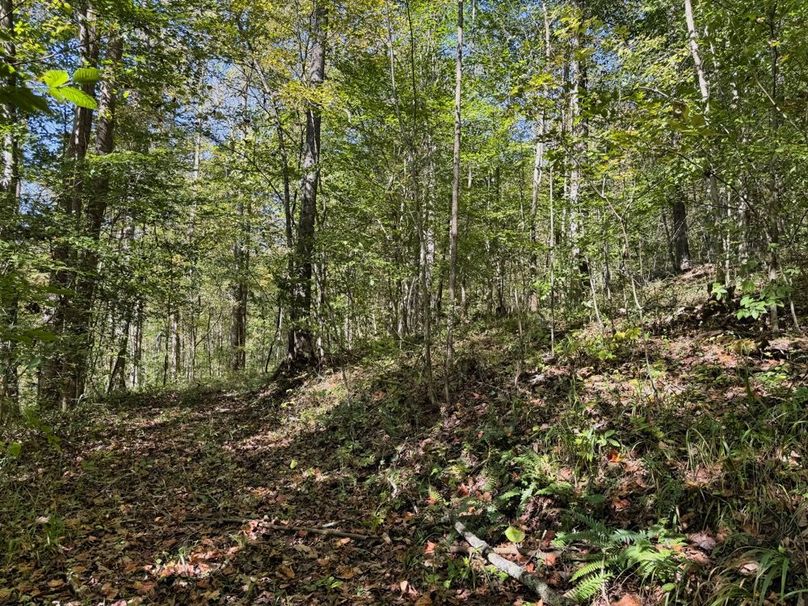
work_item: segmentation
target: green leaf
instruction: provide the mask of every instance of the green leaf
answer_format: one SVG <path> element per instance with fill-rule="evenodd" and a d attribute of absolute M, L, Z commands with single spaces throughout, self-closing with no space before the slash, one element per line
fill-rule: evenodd
<path fill-rule="evenodd" d="M 72 81 L 79 84 L 92 83 L 97 82 L 101 76 L 101 72 L 98 68 L 86 67 L 84 68 L 80 68 L 75 71 L 72 77 Z"/>
<path fill-rule="evenodd" d="M 525 540 L 526 535 L 522 530 L 512 526 L 510 526 L 505 530 L 505 535 L 508 540 L 513 543 L 520 543 Z"/>
<path fill-rule="evenodd" d="M 94 98 L 80 90 L 69 86 L 64 86 L 54 89 L 50 89 L 51 94 L 57 99 L 67 101 L 77 106 L 89 109 L 97 109 L 97 103 Z"/>
<path fill-rule="evenodd" d="M 8 445 L 7 450 L 8 456 L 15 459 L 21 455 L 22 448 L 22 444 L 19 442 L 13 442 Z"/>
<path fill-rule="evenodd" d="M 50 88 L 56 88 L 61 86 L 68 82 L 69 76 L 67 72 L 63 70 L 47 70 L 39 79 Z"/>
<path fill-rule="evenodd" d="M 26 87 L 22 86 L 18 87 L 0 87 L 0 104 L 9 105 L 25 113 L 47 112 L 49 108 L 46 99 L 37 95 L 32 91 Z"/>

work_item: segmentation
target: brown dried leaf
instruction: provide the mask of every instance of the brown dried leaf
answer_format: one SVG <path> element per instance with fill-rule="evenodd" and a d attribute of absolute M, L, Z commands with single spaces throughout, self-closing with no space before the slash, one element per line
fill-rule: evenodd
<path fill-rule="evenodd" d="M 619 600 L 616 602 L 614 602 L 612 606 L 642 606 L 643 603 L 641 598 L 637 594 L 631 593 L 625 595 Z"/>

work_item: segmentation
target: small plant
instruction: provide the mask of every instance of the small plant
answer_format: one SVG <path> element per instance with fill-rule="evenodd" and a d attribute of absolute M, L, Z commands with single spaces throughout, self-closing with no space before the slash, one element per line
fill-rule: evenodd
<path fill-rule="evenodd" d="M 576 432 L 575 440 L 576 452 L 578 456 L 588 463 L 594 461 L 596 457 L 601 455 L 604 449 L 609 448 L 613 448 L 618 449 L 622 447 L 621 443 L 616 438 L 617 432 L 611 429 L 603 431 L 600 431 L 593 427 L 590 427 L 585 430 Z"/>
<path fill-rule="evenodd" d="M 539 455 L 531 450 L 525 453 L 512 458 L 512 452 L 508 452 L 503 455 L 503 462 L 511 461 L 519 472 L 519 479 L 517 485 L 499 495 L 497 500 L 501 502 L 508 502 L 518 497 L 520 510 L 534 496 L 552 496 L 566 498 L 572 493 L 573 487 L 569 482 L 552 480 L 557 476 L 558 470 L 547 455 Z"/>
<path fill-rule="evenodd" d="M 582 544 L 594 552 L 589 561 L 581 565 L 573 574 L 571 578 L 573 585 L 566 596 L 578 602 L 584 602 L 597 594 L 614 575 L 629 572 L 637 574 L 641 579 L 669 583 L 675 579 L 682 560 L 678 554 L 685 542 L 683 537 L 671 533 L 660 524 L 645 530 L 635 531 L 623 529 L 611 529 L 601 522 L 583 514 L 573 513 L 573 517 L 580 521 L 586 527 L 582 530 L 559 534 L 553 542 L 556 547 L 564 549 L 576 544 Z"/>
<path fill-rule="evenodd" d="M 779 599 L 778 603 L 784 603 L 787 596 L 796 596 L 801 590 L 789 591 L 788 579 L 792 571 L 792 561 L 788 552 L 782 545 L 775 548 L 755 548 L 746 550 L 740 553 L 723 572 L 719 574 L 715 584 L 717 588 L 711 598 L 708 606 L 727 606 L 731 605 L 750 606 L 763 606 L 770 603 L 773 595 L 777 595 Z"/>
<path fill-rule="evenodd" d="M 767 285 L 758 293 L 755 292 L 755 285 L 749 279 L 742 284 L 741 289 L 743 293 L 740 302 L 740 309 L 735 313 L 738 319 L 750 318 L 756 320 L 763 316 L 773 307 L 782 307 L 789 294 L 789 289 L 786 284 L 779 282 L 773 282 Z"/>

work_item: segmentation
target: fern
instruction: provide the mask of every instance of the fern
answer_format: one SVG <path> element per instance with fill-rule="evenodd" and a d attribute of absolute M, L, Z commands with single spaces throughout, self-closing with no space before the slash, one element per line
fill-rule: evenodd
<path fill-rule="evenodd" d="M 602 570 L 606 568 L 606 559 L 599 559 L 601 560 L 594 561 L 584 565 L 577 569 L 572 575 L 570 580 L 574 582 L 581 578 L 586 576 L 596 571 Z"/>
<path fill-rule="evenodd" d="M 607 581 L 612 577 L 612 573 L 603 570 L 590 575 L 583 579 L 567 592 L 566 596 L 578 602 L 583 602 L 591 598 L 600 591 Z"/>
<path fill-rule="evenodd" d="M 675 550 L 675 546 L 681 544 L 683 539 L 678 536 L 670 535 L 664 527 L 657 526 L 644 530 L 610 529 L 603 523 L 583 513 L 570 511 L 570 516 L 585 527 L 573 532 L 559 533 L 554 541 L 554 545 L 564 548 L 576 543 L 584 544 L 595 551 L 594 559 L 583 564 L 571 575 L 573 586 L 568 593 L 569 598 L 579 601 L 584 601 L 596 594 L 613 574 L 634 570 L 643 579 L 651 577 L 664 581 L 675 578 L 680 559 Z"/>

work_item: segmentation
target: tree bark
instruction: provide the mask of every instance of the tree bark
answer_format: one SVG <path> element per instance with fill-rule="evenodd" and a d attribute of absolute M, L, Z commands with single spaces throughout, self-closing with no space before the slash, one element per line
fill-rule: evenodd
<path fill-rule="evenodd" d="M 684 0 L 685 19 L 688 33 L 689 47 L 697 77 L 698 87 L 705 114 L 705 119 L 709 120 L 710 108 L 710 89 L 700 51 L 692 4 L 691 0 Z M 721 208 L 720 193 L 715 172 L 710 166 L 708 177 L 708 194 L 714 216 L 717 217 L 716 226 L 718 230 L 718 244 L 717 259 L 715 264 L 716 272 L 715 281 L 724 285 L 727 281 L 727 276 L 724 266 L 724 259 L 725 253 L 724 240 L 721 228 L 723 221 L 723 215 Z"/>
<path fill-rule="evenodd" d="M 86 211 L 81 219 L 83 235 L 92 244 L 79 255 L 79 275 L 77 281 L 75 308 L 75 326 L 72 332 L 76 337 L 75 359 L 70 363 L 74 373 L 72 381 L 72 393 L 63 395 L 77 399 L 84 392 L 92 343 L 91 325 L 93 308 L 99 279 L 98 273 L 99 254 L 96 246 L 100 239 L 101 230 L 108 203 L 111 182 L 109 170 L 102 166 L 90 181 Z M 115 71 L 122 58 L 122 41 L 119 35 L 114 35 L 110 40 L 106 58 L 108 64 L 99 88 L 95 148 L 95 153 L 99 157 L 112 153 L 114 149 L 114 131 L 116 102 Z"/>
<path fill-rule="evenodd" d="M 678 193 L 672 204 L 673 233 L 672 236 L 676 265 L 675 269 L 677 273 L 687 271 L 690 267 L 691 262 L 690 257 L 687 222 L 686 207 L 683 200 Z"/>
<path fill-rule="evenodd" d="M 709 87 L 706 77 L 700 53 L 697 34 L 691 0 L 684 0 L 685 16 L 688 33 L 689 47 L 697 75 L 699 89 L 702 101 L 705 105 L 705 110 L 708 109 L 710 96 Z"/>
<path fill-rule="evenodd" d="M 456 319 L 456 295 L 455 297 L 457 267 L 458 230 L 460 187 L 460 161 L 462 126 L 462 75 L 463 45 L 463 0 L 457 0 L 457 29 L 455 75 L 454 122 L 453 170 L 452 193 L 449 232 L 449 263 L 447 319 L 447 337 L 445 371 L 444 392 L 446 403 L 450 404 L 450 381 L 453 363 L 453 332 Z"/>
<path fill-rule="evenodd" d="M 14 334 L 17 329 L 18 311 L 18 297 L 15 282 L 16 269 L 13 262 L 9 260 L 0 264 L 4 281 L 0 285 L 0 334 L 4 335 L 0 343 L 0 420 L 7 416 L 15 416 L 18 411 L 19 382 L 17 364 L 17 348 Z M 4 250 L 12 247 L 16 238 L 20 185 L 19 170 L 20 152 L 15 130 L 18 118 L 16 109 L 11 103 L 0 108 L 3 123 L 7 130 L 2 142 L 2 153 L 3 163 L 0 187 L 0 238 Z M 3 61 L 7 64 L 13 64 L 16 59 L 16 47 L 14 42 L 15 8 L 13 0 L 1 0 L 0 30 L 8 37 L 2 46 Z M 18 84 L 15 74 L 11 73 L 5 79 L 4 84 L 12 90 Z"/>
<path fill-rule="evenodd" d="M 317 361 L 311 327 L 313 261 L 318 188 L 320 175 L 321 139 L 321 105 L 314 100 L 307 103 L 305 132 L 302 157 L 301 204 L 295 251 L 296 272 L 293 278 L 289 336 L 288 341 L 288 362 L 292 367 L 308 366 Z M 325 7 L 316 1 L 310 18 L 308 64 L 308 85 L 315 90 L 323 84 L 325 77 L 325 31 L 327 15 Z"/>
<path fill-rule="evenodd" d="M 62 337 L 62 342 L 57 349 L 47 352 L 47 359 L 40 373 L 39 398 L 41 404 L 50 408 L 59 402 L 64 411 L 80 397 L 81 360 L 88 354 L 83 348 L 80 326 L 82 321 L 78 276 L 79 252 L 66 237 L 56 244 L 52 257 L 57 268 L 51 276 L 51 286 L 60 292 L 49 321 L 53 330 Z M 58 208 L 66 228 L 72 228 L 81 236 L 83 229 L 82 213 L 85 194 L 86 174 L 86 158 L 90 143 L 94 110 L 76 106 L 71 136 L 66 149 L 64 191 L 59 197 Z M 83 65 L 96 67 L 98 62 L 98 50 L 95 28 L 95 13 L 86 1 L 78 6 L 80 60 Z M 82 84 L 83 93 L 95 98 L 95 83 Z"/>
<path fill-rule="evenodd" d="M 239 202 L 238 206 L 239 218 L 239 234 L 233 246 L 234 261 L 237 275 L 232 285 L 232 294 L 233 300 L 230 339 L 231 352 L 230 361 L 230 371 L 239 372 L 244 370 L 246 366 L 246 340 L 247 322 L 248 284 L 247 280 L 249 260 L 248 245 L 248 225 L 249 217 L 245 215 L 244 204 Z"/>

